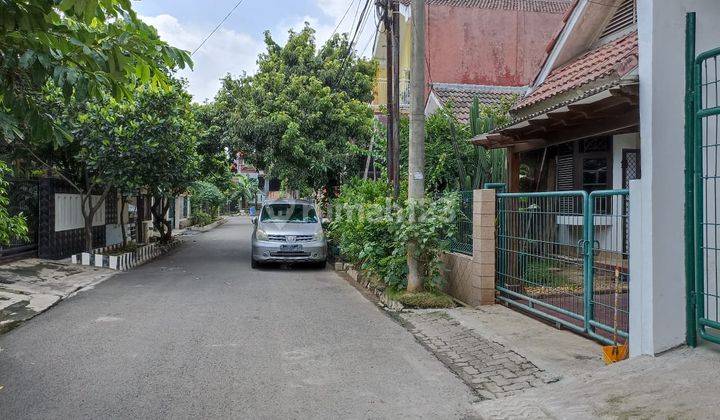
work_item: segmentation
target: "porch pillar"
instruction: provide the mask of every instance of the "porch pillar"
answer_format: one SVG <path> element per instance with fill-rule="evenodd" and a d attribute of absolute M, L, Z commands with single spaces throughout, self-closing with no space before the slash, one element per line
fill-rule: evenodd
<path fill-rule="evenodd" d="M 472 305 L 490 305 L 495 303 L 495 274 L 496 270 L 495 245 L 495 208 L 496 204 L 495 197 L 495 190 L 491 189 L 474 190 L 473 199 L 473 261 L 472 274 L 473 300 Z"/>
<path fill-rule="evenodd" d="M 520 188 L 520 155 L 512 146 L 507 149 L 507 182 L 508 192 L 519 192 Z"/>

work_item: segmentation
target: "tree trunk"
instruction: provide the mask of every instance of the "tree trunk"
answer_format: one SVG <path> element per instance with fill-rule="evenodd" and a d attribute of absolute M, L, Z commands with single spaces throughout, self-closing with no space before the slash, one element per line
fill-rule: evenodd
<path fill-rule="evenodd" d="M 153 215 L 153 226 L 157 229 L 160 236 L 160 241 L 164 243 L 170 242 L 172 239 L 172 226 L 169 220 L 166 220 L 165 216 L 170 206 L 170 201 L 162 197 L 155 197 L 154 203 L 151 207 L 151 211 Z"/>
<path fill-rule="evenodd" d="M 121 194 L 120 204 L 119 220 L 121 228 L 122 237 L 122 241 L 123 247 L 127 247 L 127 235 L 124 217 L 125 213 L 125 207 L 127 199 L 126 196 Z"/>

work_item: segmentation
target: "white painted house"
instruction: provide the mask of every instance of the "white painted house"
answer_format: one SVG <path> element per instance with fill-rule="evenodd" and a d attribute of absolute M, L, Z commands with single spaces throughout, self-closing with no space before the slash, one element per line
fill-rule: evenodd
<path fill-rule="evenodd" d="M 715 158 L 707 150 L 716 146 L 718 134 L 714 127 L 719 121 L 718 68 L 715 54 L 699 57 L 697 66 L 692 65 L 694 57 L 720 46 L 720 0 L 577 0 L 567 14 L 532 85 L 512 110 L 512 122 L 472 141 L 486 148 L 506 148 L 508 152 L 508 188 L 510 192 L 619 190 L 614 199 L 598 209 L 599 200 L 591 204 L 590 228 L 596 242 L 589 244 L 597 265 L 603 254 L 619 253 L 620 261 L 612 264 L 622 273 L 624 283 L 621 302 L 627 315 L 631 355 L 656 354 L 688 342 L 693 345 L 696 333 L 708 341 L 720 342 L 717 265 L 716 227 L 720 222 L 713 217 L 717 198 L 714 184 Z M 561 215 L 583 213 L 559 199 L 553 224 L 553 240 L 564 247 L 587 237 L 585 231 L 575 227 L 582 219 Z M 689 107 L 689 141 L 698 158 L 689 160 L 686 184 L 686 96 L 698 99 Z M 690 72 L 702 83 L 686 82 L 686 53 L 691 62 Z M 686 38 L 686 26 L 694 11 L 695 27 Z M 597 299 L 594 310 L 603 305 L 595 289 L 590 299 Z M 695 50 L 686 50 L 686 42 L 695 36 Z M 695 85 L 703 88 L 696 98 L 692 94 Z M 612 266 L 600 268 L 612 272 Z"/>

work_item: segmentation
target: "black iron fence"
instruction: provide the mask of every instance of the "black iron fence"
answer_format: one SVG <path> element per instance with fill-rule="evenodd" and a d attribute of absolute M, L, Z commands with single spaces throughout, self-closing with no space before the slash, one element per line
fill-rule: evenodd
<path fill-rule="evenodd" d="M 9 179 L 8 193 L 9 203 L 8 209 L 11 216 L 22 214 L 28 226 L 28 233 L 27 238 L 11 238 L 8 244 L 0 245 L 0 257 L 25 252 L 37 250 L 38 238 L 39 214 L 39 185 L 38 180 L 30 179 Z"/>

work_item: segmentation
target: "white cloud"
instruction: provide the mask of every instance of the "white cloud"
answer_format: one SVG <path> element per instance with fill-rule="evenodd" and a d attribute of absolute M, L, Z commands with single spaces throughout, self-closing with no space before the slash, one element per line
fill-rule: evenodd
<path fill-rule="evenodd" d="M 245 72 L 252 74 L 257 70 L 256 62 L 257 56 L 264 48 L 263 42 L 249 35 L 221 27 L 193 56 L 194 70 L 185 69 L 178 72 L 178 76 L 187 78 L 189 82 L 189 90 L 195 101 L 212 100 L 221 85 L 219 79 L 229 72 L 235 76 Z M 141 16 L 142 20 L 156 28 L 161 38 L 173 46 L 191 51 L 199 45 L 207 34 L 207 28 L 196 28 L 182 23 L 172 15 L 162 14 L 155 16 Z"/>
<path fill-rule="evenodd" d="M 283 20 L 276 28 L 273 35 L 279 43 L 284 43 L 287 38 L 288 29 L 300 30 L 307 21 L 316 31 L 316 42 L 318 46 L 323 45 L 331 36 L 337 26 L 337 33 L 349 33 L 351 37 L 356 28 L 360 13 L 364 4 L 364 0 L 354 0 L 350 3 L 346 0 L 316 0 L 316 4 L 323 12 L 325 16 L 317 17 L 308 15 Z M 369 14 L 361 32 L 356 40 L 355 49 L 366 57 L 373 55 L 372 47 L 376 29 L 375 5 L 371 2 Z"/>

